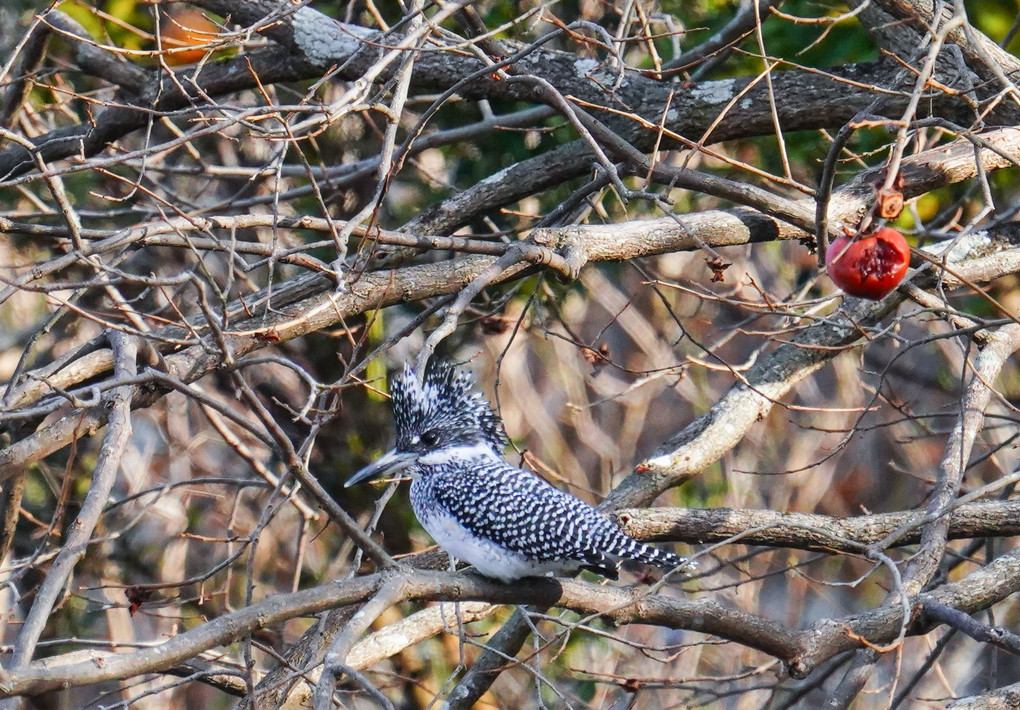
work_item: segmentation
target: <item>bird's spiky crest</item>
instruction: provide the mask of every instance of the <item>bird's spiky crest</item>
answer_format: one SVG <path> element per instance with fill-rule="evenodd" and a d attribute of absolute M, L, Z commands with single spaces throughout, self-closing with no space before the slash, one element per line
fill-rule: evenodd
<path fill-rule="evenodd" d="M 425 376 L 420 381 L 411 364 L 405 364 L 402 377 L 395 378 L 391 387 L 392 406 L 397 430 L 397 447 L 409 444 L 411 439 L 430 429 L 440 429 L 470 438 L 474 435 L 490 444 L 498 455 L 509 444 L 501 421 L 481 394 L 475 390 L 471 374 L 439 359 L 431 359 L 426 367 Z"/>

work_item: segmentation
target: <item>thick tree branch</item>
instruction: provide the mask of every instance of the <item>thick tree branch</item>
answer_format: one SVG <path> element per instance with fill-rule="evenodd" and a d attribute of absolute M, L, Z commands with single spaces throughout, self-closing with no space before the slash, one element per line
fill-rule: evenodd
<path fill-rule="evenodd" d="M 917 544 L 921 538 L 921 528 L 927 518 L 921 511 L 908 511 L 843 518 L 816 514 L 788 513 L 765 509 L 753 510 L 668 508 L 623 508 L 614 513 L 615 519 L 628 534 L 641 540 L 695 544 L 714 543 L 736 538 L 740 544 L 860 554 L 866 547 L 883 541 L 894 532 L 899 532 L 894 542 L 896 546 Z M 948 525 L 947 539 L 963 539 L 989 537 L 1008 537 L 1020 534 L 1020 501 L 987 501 L 963 504 L 942 517 Z"/>
<path fill-rule="evenodd" d="M 616 625 L 639 623 L 691 630 L 737 642 L 784 660 L 795 677 L 803 677 L 828 658 L 848 650 L 895 640 L 901 629 L 900 607 L 883 607 L 838 619 L 825 619 L 802 631 L 793 631 L 769 619 L 726 607 L 708 598 L 696 600 L 648 593 L 648 589 L 601 586 L 576 580 L 535 578 L 527 585 L 503 585 L 474 575 L 415 571 L 401 581 L 407 600 L 428 601 L 485 601 L 498 604 L 515 603 L 563 606 L 585 615 L 600 615 Z M 0 690 L 7 696 L 35 694 L 57 687 L 89 684 L 166 670 L 204 651 L 284 620 L 366 600 L 376 593 L 389 575 L 402 573 L 389 572 L 333 583 L 298 592 L 274 596 L 208 622 L 148 649 L 99 656 L 89 661 L 60 664 L 54 659 L 13 672 Z M 986 608 L 1020 590 L 1020 552 L 1014 551 L 997 559 L 967 577 L 911 599 L 911 609 L 930 601 L 971 614 Z M 908 626 L 911 634 L 925 633 L 932 627 L 916 619 Z"/>

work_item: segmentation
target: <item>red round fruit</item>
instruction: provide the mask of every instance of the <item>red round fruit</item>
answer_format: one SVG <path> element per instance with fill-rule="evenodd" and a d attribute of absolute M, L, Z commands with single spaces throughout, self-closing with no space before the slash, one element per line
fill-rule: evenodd
<path fill-rule="evenodd" d="M 826 270 L 831 279 L 846 293 L 853 296 L 874 300 L 880 300 L 893 291 L 902 280 L 908 268 L 910 255 L 909 248 L 903 236 L 893 228 L 882 228 L 872 234 L 854 239 L 844 236 L 838 238 L 831 243 L 826 252 Z"/>
<path fill-rule="evenodd" d="M 164 59 L 169 65 L 174 66 L 197 63 L 211 53 L 210 43 L 217 39 L 220 27 L 200 11 L 191 8 L 187 8 L 170 14 L 164 14 L 161 29 L 161 38 L 164 51 Z"/>

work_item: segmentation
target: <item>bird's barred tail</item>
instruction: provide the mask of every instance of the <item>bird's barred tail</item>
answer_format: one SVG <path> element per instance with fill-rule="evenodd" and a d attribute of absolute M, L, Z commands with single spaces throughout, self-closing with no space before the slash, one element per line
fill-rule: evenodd
<path fill-rule="evenodd" d="M 684 567 L 689 567 L 692 565 L 686 557 L 682 557 L 670 552 L 646 545 L 642 544 L 633 559 L 655 566 L 665 571 L 672 571 Z"/>
<path fill-rule="evenodd" d="M 686 567 L 689 568 L 695 566 L 686 557 L 682 557 L 668 551 L 653 547 L 623 535 L 619 548 L 613 554 L 657 567 L 667 572 Z"/>

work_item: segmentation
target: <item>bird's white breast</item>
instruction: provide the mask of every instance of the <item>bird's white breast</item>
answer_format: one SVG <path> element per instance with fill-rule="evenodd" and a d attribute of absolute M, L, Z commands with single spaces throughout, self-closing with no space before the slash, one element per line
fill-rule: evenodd
<path fill-rule="evenodd" d="M 423 526 L 436 541 L 442 547 L 452 556 L 474 566 L 481 574 L 507 582 L 529 576 L 539 575 L 560 569 L 563 565 L 555 562 L 536 562 L 509 551 L 490 541 L 473 535 L 450 515 L 444 512 L 436 512 L 421 521 Z"/>

